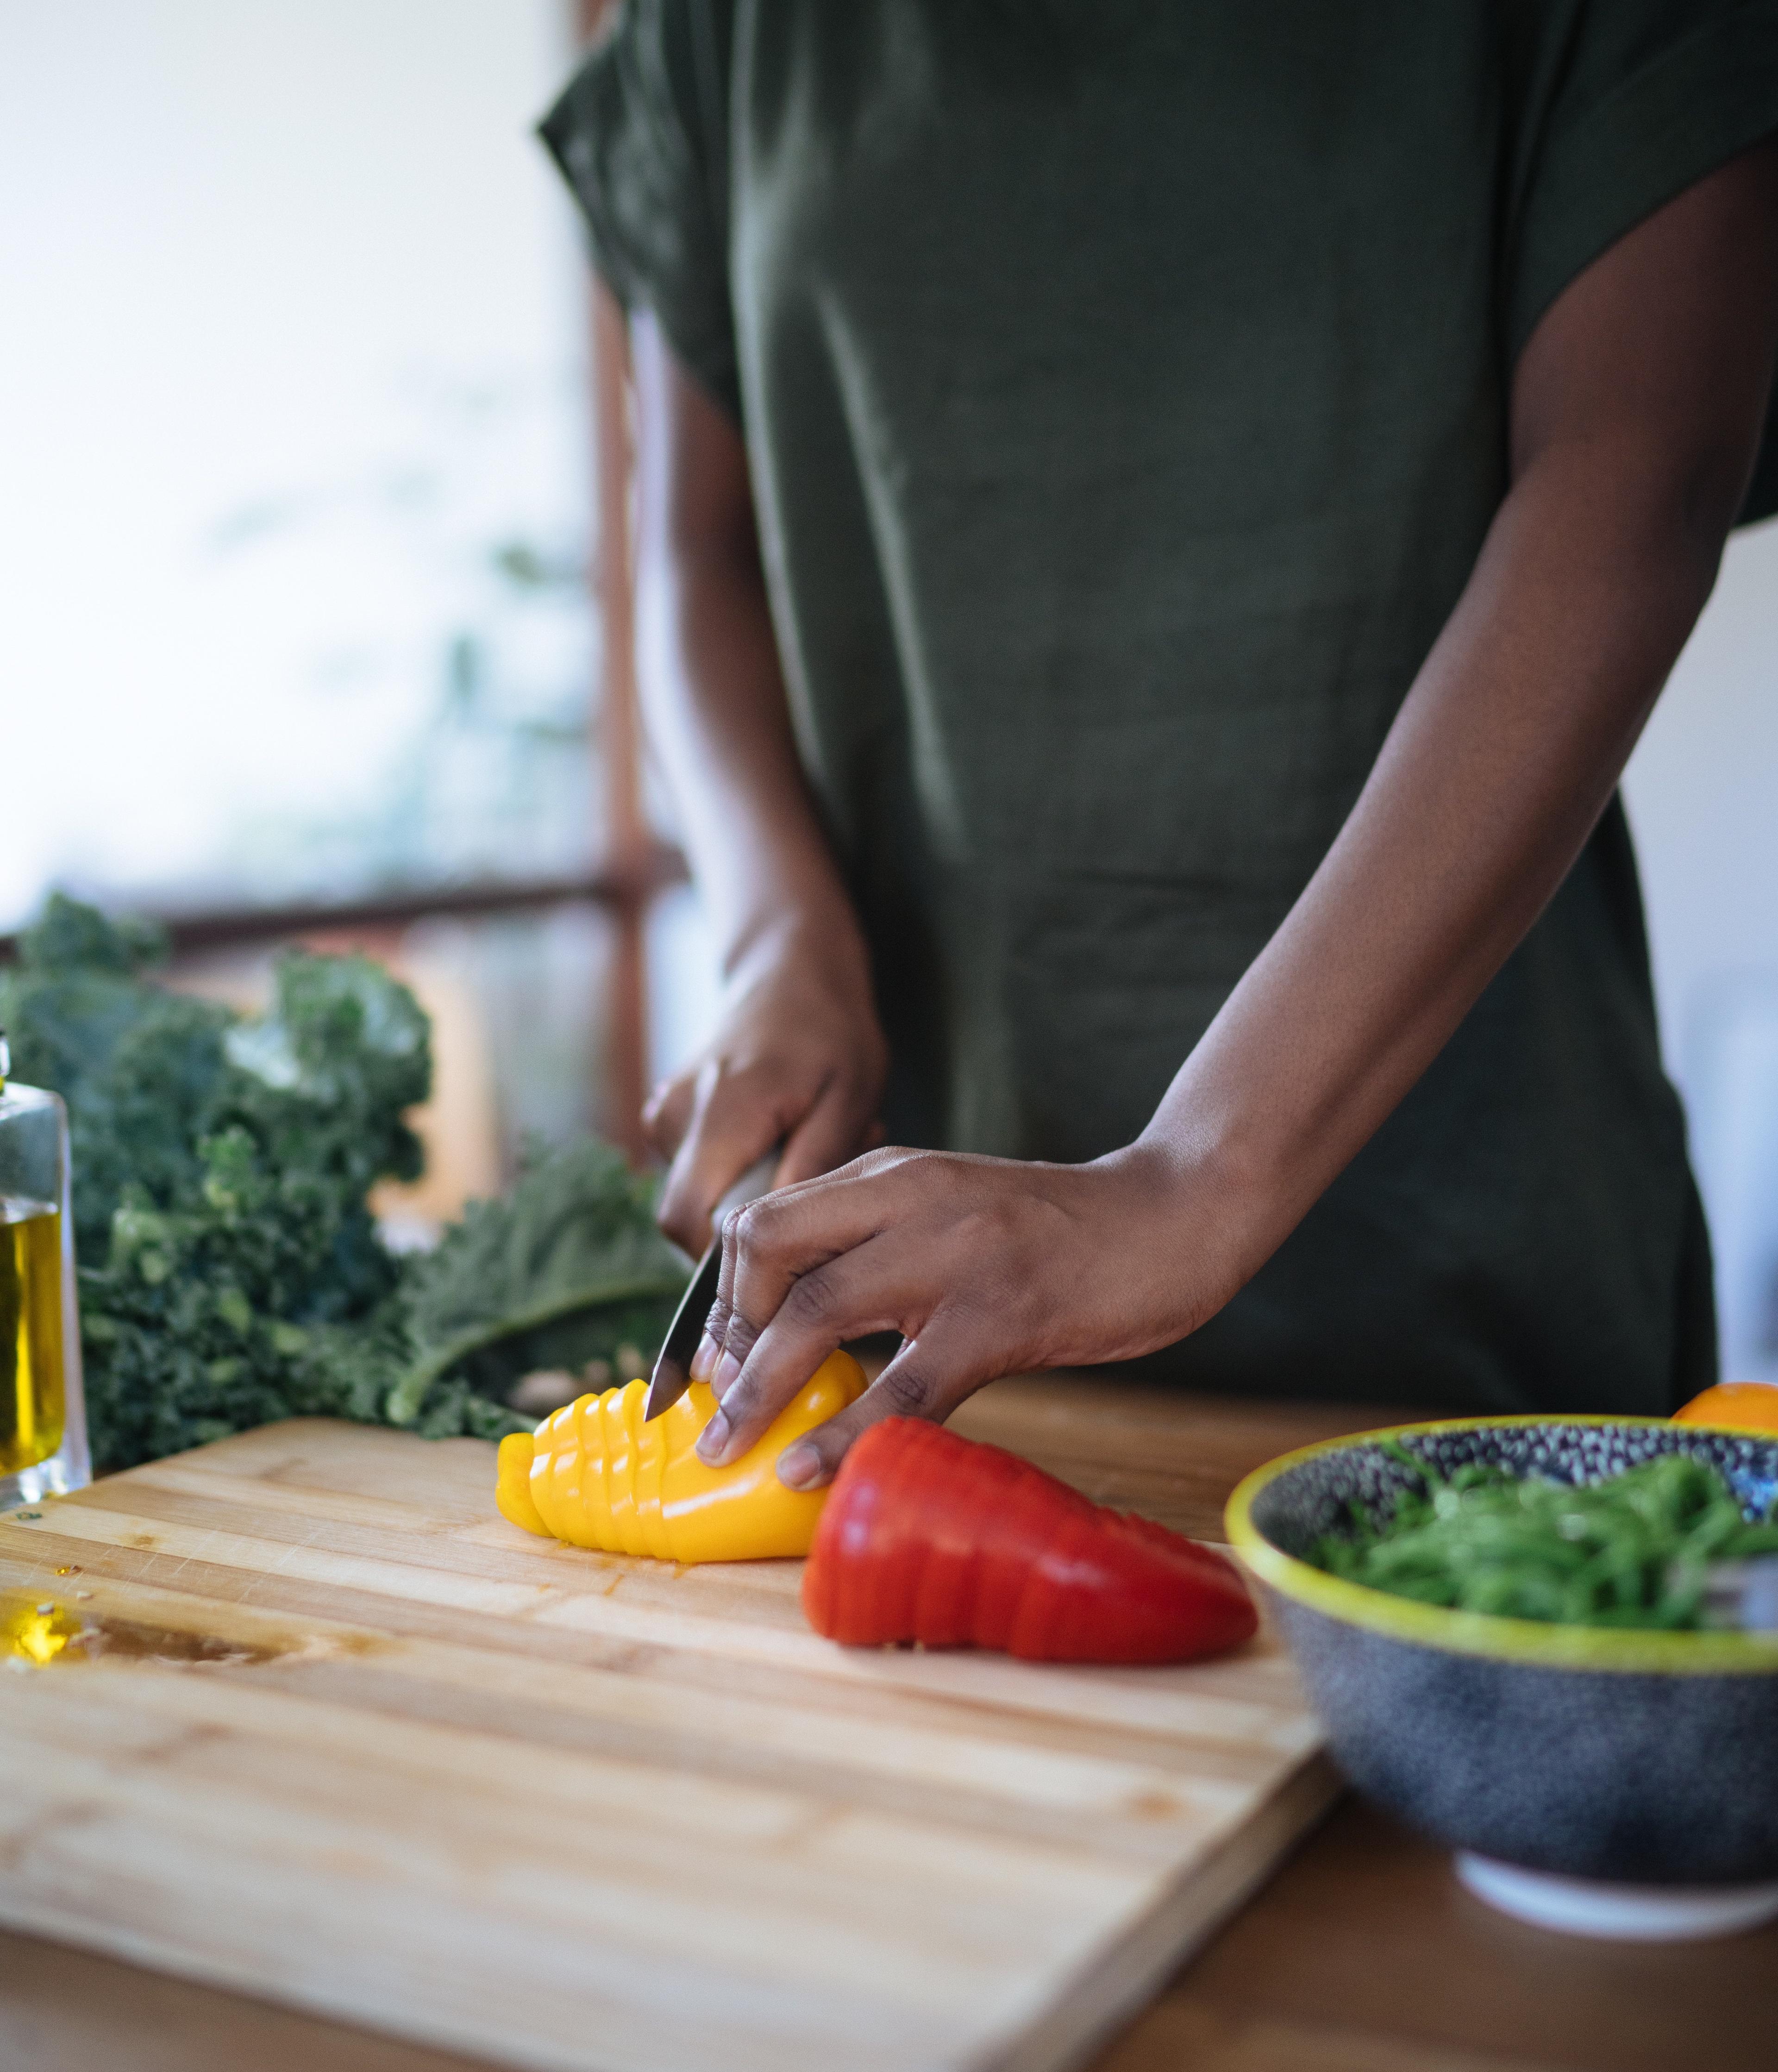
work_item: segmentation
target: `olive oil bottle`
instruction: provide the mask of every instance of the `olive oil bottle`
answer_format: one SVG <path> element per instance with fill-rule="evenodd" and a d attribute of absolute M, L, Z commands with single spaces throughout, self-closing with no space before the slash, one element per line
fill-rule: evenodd
<path fill-rule="evenodd" d="M 9 1059 L 3 1032 L 0 1032 L 0 1510 L 79 1486 L 89 1479 L 82 1391 L 69 1201 L 68 1148 L 65 1110 L 55 1094 L 6 1083 Z"/>

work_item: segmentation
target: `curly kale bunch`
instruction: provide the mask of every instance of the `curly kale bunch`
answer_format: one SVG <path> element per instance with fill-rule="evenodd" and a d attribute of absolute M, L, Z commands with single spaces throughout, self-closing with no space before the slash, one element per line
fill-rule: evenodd
<path fill-rule="evenodd" d="M 154 935 L 57 896 L 22 943 L 19 967 L 0 974 L 0 1024 L 10 1032 L 16 1076 L 60 1091 L 69 1105 L 88 1403 L 96 1466 L 121 1468 L 285 1415 L 334 1414 L 409 1425 L 433 1436 L 519 1429 L 501 1400 L 515 1379 L 537 1364 L 576 1365 L 660 1332 L 684 1276 L 679 1257 L 655 1230 L 649 1190 L 608 1147 L 589 1143 L 541 1161 L 503 1202 L 477 1205 L 433 1256 L 398 1259 L 380 1243 L 365 1198 L 378 1179 L 416 1177 L 422 1153 L 404 1116 L 430 1089 L 429 1027 L 411 993 L 365 959 L 291 954 L 279 962 L 273 1007 L 257 1021 L 164 990 L 143 975 L 162 946 Z"/>

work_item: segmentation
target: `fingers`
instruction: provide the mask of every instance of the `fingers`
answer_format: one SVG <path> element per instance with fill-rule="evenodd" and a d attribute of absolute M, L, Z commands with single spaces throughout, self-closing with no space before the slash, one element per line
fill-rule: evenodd
<path fill-rule="evenodd" d="M 668 1236 L 695 1257 L 710 1240 L 712 1211 L 737 1179 L 781 1139 L 786 1144 L 773 1181 L 778 1189 L 827 1173 L 857 1153 L 873 1132 L 880 1143 L 881 1129 L 872 1121 L 875 1089 L 865 1079 L 846 1071 L 834 1072 L 810 1096 L 795 1093 L 758 1067 L 729 1070 L 709 1059 L 696 1075 L 684 1075 L 660 1088 L 643 1115 L 655 1147 L 672 1159 L 656 1214 Z"/>
<path fill-rule="evenodd" d="M 651 1149 L 666 1162 L 675 1157 L 689 1124 L 696 1099 L 696 1073 L 687 1071 L 658 1083 L 644 1106 L 641 1118 L 644 1132 Z"/>
<path fill-rule="evenodd" d="M 870 1424 L 889 1416 L 916 1416 L 942 1420 L 975 1388 L 995 1376 L 969 1346 L 938 1319 L 917 1338 L 909 1339 L 866 1393 L 832 1419 L 799 1437 L 785 1449 L 778 1463 L 778 1478 L 792 1490 L 817 1489 L 832 1480 L 852 1444 Z"/>
<path fill-rule="evenodd" d="M 837 1344 L 877 1331 L 897 1330 L 910 1341 L 873 1390 L 871 1415 L 920 1414 L 929 1400 L 914 1388 L 955 1388 L 943 1400 L 946 1409 L 988 1372 L 979 1359 L 961 1359 L 967 1298 L 955 1293 L 934 1225 L 910 1230 L 896 1213 L 919 1184 L 907 1170 L 918 1154 L 892 1153 L 887 1164 L 868 1159 L 832 1179 L 753 1204 L 728 1219 L 724 1232 L 724 1280 L 700 1359 L 721 1406 L 699 1443 L 701 1457 L 718 1466 L 749 1449 Z M 830 1472 L 847 1441 L 842 1435 L 832 1454 L 815 1472 Z"/>
<path fill-rule="evenodd" d="M 799 1280 L 838 1256 L 864 1244 L 901 1213 L 910 1198 L 907 1179 L 927 1154 L 894 1149 L 868 1154 L 826 1177 L 778 1190 L 736 1211 L 726 1219 L 717 1296 L 693 1371 L 696 1378 L 709 1381 L 720 1398 L 751 1349 L 758 1330 L 752 1319 L 771 1319 Z"/>
<path fill-rule="evenodd" d="M 656 1212 L 664 1231 L 693 1257 L 702 1252 L 711 1239 L 711 1214 L 717 1202 L 741 1174 L 774 1145 L 782 1133 L 777 1104 L 757 1075 L 726 1073 L 711 1060 L 698 1073 L 691 1101 L 690 1119 L 671 1162 Z"/>
<path fill-rule="evenodd" d="M 664 1230 L 693 1254 L 708 1243 L 710 1213 L 735 1181 L 769 1149 L 782 1145 L 776 1184 L 788 1185 L 827 1170 L 860 1149 L 867 1139 L 889 1058 L 869 996 L 868 972 L 794 927 L 763 939 L 731 979 L 721 1023 L 696 1071 L 679 1073 L 655 1088 L 643 1114 L 654 1149 L 671 1162 L 657 1213 Z"/>
<path fill-rule="evenodd" d="M 868 1147 L 873 1126 L 877 1144 L 882 1141 L 881 1126 L 873 1124 L 874 1089 L 860 1075 L 842 1071 L 832 1075 L 805 1116 L 787 1137 L 774 1185 L 779 1189 L 834 1171 Z"/>
<path fill-rule="evenodd" d="M 873 1237 L 890 1207 L 860 1160 L 852 1170 L 807 1186 L 781 1190 L 731 1212 L 724 1223 L 722 1256 L 717 1295 L 690 1370 L 694 1379 L 708 1382 L 720 1401 L 733 1385 L 758 1334 L 750 1318 L 771 1318 L 802 1276 Z M 840 1342 L 836 1337 L 818 1355 L 815 1365 Z M 707 1433 L 712 1449 L 719 1443 Z"/>
<path fill-rule="evenodd" d="M 847 1338 L 900 1327 L 894 1315 L 905 1305 L 896 1297 L 906 1293 L 889 1284 L 881 1240 L 873 1240 L 791 1281 L 783 1301 L 762 1331 L 755 1330 L 742 1311 L 731 1305 L 711 1384 L 721 1408 L 699 1441 L 700 1456 L 718 1466 L 749 1450 L 832 1350 Z"/>
<path fill-rule="evenodd" d="M 825 1092 L 805 1121 L 788 1137 L 774 1173 L 771 1191 L 776 1194 L 804 1181 L 829 1174 L 868 1144 L 873 1149 L 883 1144 L 884 1133 L 880 1122 L 860 1123 L 868 1105 L 857 1090 L 836 1085 Z M 739 1237 L 726 1249 L 716 1300 L 691 1370 L 694 1379 L 712 1379 L 732 1324 L 737 1341 L 717 1391 L 730 1381 L 751 1340 L 745 1320 L 747 1304 L 736 1301 L 733 1283 L 744 1252 Z M 762 1291 L 750 1297 L 758 1314 L 770 1314 L 759 1305 L 767 1299 Z M 790 1284 L 782 1274 L 770 1276 L 771 1285 L 782 1289 Z"/>

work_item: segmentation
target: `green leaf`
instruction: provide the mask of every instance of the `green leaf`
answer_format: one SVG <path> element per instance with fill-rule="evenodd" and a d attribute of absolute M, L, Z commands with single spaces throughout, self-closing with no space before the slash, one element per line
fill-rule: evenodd
<path fill-rule="evenodd" d="M 684 1259 L 655 1226 L 652 1186 L 631 1175 L 612 1147 L 592 1140 L 535 1162 L 503 1202 L 474 1203 L 434 1252 L 413 1262 L 406 1297 L 413 1356 L 384 1406 L 391 1423 L 414 1423 L 430 1386 L 470 1357 L 592 1312 L 642 1309 L 663 1329 L 688 1278 Z"/>
<path fill-rule="evenodd" d="M 19 959 L 27 970 L 45 975 L 113 973 L 131 976 L 144 965 L 163 961 L 168 950 L 165 931 L 155 923 L 129 919 L 111 919 L 94 908 L 56 892 L 50 894 L 41 918 L 19 938 Z"/>

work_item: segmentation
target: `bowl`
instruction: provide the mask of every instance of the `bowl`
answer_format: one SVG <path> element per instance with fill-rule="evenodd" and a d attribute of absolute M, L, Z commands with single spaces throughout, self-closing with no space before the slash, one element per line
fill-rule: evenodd
<path fill-rule="evenodd" d="M 1531 1919 L 1592 1934 L 1652 1937 L 1717 1933 L 1778 1912 L 1778 1634 L 1662 1631 L 1561 1625 L 1453 1610 L 1390 1595 L 1328 1574 L 1303 1558 L 1323 1534 L 1340 1530 L 1354 1503 L 1379 1524 L 1415 1478 L 1387 1449 L 1400 1444 L 1445 1474 L 1470 1462 L 1579 1484 L 1595 1482 L 1665 1453 L 1685 1453 L 1719 1470 L 1751 1519 L 1764 1515 L 1778 1490 L 1778 1439 L 1658 1420 L 1577 1416 L 1460 1420 L 1408 1425 L 1308 1447 L 1268 1463 L 1242 1482 L 1226 1507 L 1227 1536 L 1258 1581 L 1300 1668 L 1336 1758 L 1358 1789 L 1419 1831 L 1459 1852 L 1459 1873 L 1480 1896 Z"/>

